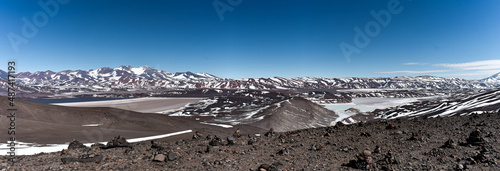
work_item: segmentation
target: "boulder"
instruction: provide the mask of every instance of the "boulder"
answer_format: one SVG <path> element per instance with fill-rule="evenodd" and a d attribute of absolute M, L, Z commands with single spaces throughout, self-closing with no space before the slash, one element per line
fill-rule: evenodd
<path fill-rule="evenodd" d="M 283 165 L 281 163 L 277 162 L 272 164 L 271 165 L 267 164 L 263 164 L 259 166 L 257 170 L 262 171 L 277 171 L 283 168 L 277 168 L 281 166 L 279 165 Z"/>
<path fill-rule="evenodd" d="M 82 148 L 86 148 L 86 146 L 81 143 L 77 140 L 74 140 L 68 145 L 68 149 L 75 149 Z"/>
<path fill-rule="evenodd" d="M 110 148 L 123 147 L 132 147 L 132 145 L 128 142 L 127 141 L 124 137 L 118 136 L 116 138 L 115 136 L 112 140 L 108 141 L 108 142 L 105 147 L 101 147 L 101 148 L 106 149 Z"/>
<path fill-rule="evenodd" d="M 154 161 L 158 162 L 162 162 L 166 160 L 165 159 L 166 156 L 162 154 L 159 154 L 155 155 L 155 156 L 153 160 Z"/>
<path fill-rule="evenodd" d="M 177 160 L 178 157 L 176 156 L 178 155 L 173 152 L 168 152 L 167 154 L 167 158 L 170 162 L 171 161 Z"/>
<path fill-rule="evenodd" d="M 352 167 L 358 169 L 362 169 L 371 170 L 375 168 L 375 162 L 374 164 L 373 159 L 371 156 L 371 152 L 367 150 L 364 150 L 362 153 L 358 154 L 355 155 L 357 159 L 358 160 L 352 160 L 348 163 L 342 165 Z"/>
<path fill-rule="evenodd" d="M 476 146 L 482 145 L 486 143 L 486 142 L 482 136 L 482 132 L 481 134 L 480 130 L 476 129 L 475 131 L 471 132 L 469 136 L 466 140 L 468 144 Z"/>
<path fill-rule="evenodd" d="M 222 144 L 222 140 L 216 136 L 214 138 L 209 141 L 209 145 L 214 146 L 221 146 Z"/>
<path fill-rule="evenodd" d="M 265 132 L 264 136 L 269 137 L 273 136 L 277 133 L 275 133 L 273 128 L 269 128 L 271 129 L 266 133 Z"/>
<path fill-rule="evenodd" d="M 229 136 L 225 139 L 227 139 L 228 145 L 234 145 L 235 143 L 235 138 L 233 136 Z"/>
<path fill-rule="evenodd" d="M 240 138 L 241 136 L 239 128 L 236 128 L 238 129 L 234 132 L 233 137 Z"/>

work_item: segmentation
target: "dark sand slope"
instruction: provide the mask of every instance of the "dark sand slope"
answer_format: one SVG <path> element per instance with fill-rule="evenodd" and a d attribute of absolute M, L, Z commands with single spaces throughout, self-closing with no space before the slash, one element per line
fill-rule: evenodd
<path fill-rule="evenodd" d="M 172 117 L 160 114 L 152 114 L 140 113 L 119 109 L 103 107 L 93 108 L 88 108 L 68 107 L 51 105 L 21 100 L 16 100 L 15 103 L 18 110 L 16 114 L 16 136 L 17 140 L 22 142 L 53 143 L 64 143 L 76 138 L 82 142 L 100 142 L 107 141 L 118 135 L 121 135 L 128 138 L 134 138 L 157 135 L 186 130 L 211 130 L 214 134 L 219 133 L 223 133 L 231 131 L 220 127 L 201 124 L 192 117 Z M 5 112 L 1 112 L 0 117 L 0 132 L 5 133 L 5 136 L 0 136 L 0 142 L 6 142 L 8 138 L 7 133 L 8 126 L 10 122 L 6 116 L 9 115 Z M 0 104 L 8 104 L 7 97 L 0 97 Z M 81 126 L 87 124 L 103 124 L 96 127 Z M 196 117 L 202 120 L 211 120 L 211 117 Z M 6 111 L 8 106 L 2 105 L 0 111 Z M 242 127 L 248 128 L 257 131 L 261 129 L 252 128 L 243 125 Z"/>
<path fill-rule="evenodd" d="M 300 97 L 295 97 L 288 100 L 281 102 L 279 105 L 273 106 L 263 111 L 262 114 L 266 114 L 264 119 L 252 124 L 254 126 L 268 130 L 272 127 L 275 131 L 282 132 L 309 128 L 320 127 L 324 127 L 329 126 L 331 122 L 335 120 L 338 116 L 335 112 L 329 110 L 317 104 L 311 102 L 307 100 Z"/>

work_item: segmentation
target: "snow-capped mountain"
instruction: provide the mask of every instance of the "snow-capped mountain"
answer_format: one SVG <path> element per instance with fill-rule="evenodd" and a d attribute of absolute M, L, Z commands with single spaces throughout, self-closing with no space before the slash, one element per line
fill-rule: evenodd
<path fill-rule="evenodd" d="M 497 84 L 500 85 L 500 73 L 496 73 L 498 74 L 495 74 L 487 78 L 480 80 L 482 81 L 493 84 Z"/>
<path fill-rule="evenodd" d="M 126 66 L 121 66 L 117 68 L 104 67 L 94 70 L 92 69 L 87 71 L 81 70 L 66 70 L 58 72 L 49 71 L 27 72 L 20 72 L 13 74 L 16 78 L 16 85 L 18 93 L 31 94 L 39 93 L 46 94 L 56 94 L 72 92 L 91 92 L 120 90 L 148 88 L 154 87 L 163 88 L 196 88 L 196 84 L 202 80 L 206 81 L 215 80 L 224 80 L 215 76 L 205 73 L 179 72 L 173 73 L 160 70 L 147 66 L 138 67 Z M 0 69 L 0 83 L 1 89 L 0 94 L 5 94 L 7 87 L 7 73 Z"/>
<path fill-rule="evenodd" d="M 278 77 L 266 78 L 256 78 L 236 79 L 220 78 L 207 73 L 180 72 L 172 73 L 146 66 L 139 67 L 125 66 L 121 66 L 117 68 L 104 67 L 94 70 L 67 70 L 58 72 L 48 71 L 41 71 L 32 73 L 28 72 L 20 72 L 15 74 L 17 81 L 17 85 L 25 90 L 20 92 L 28 93 L 43 93 L 56 94 L 72 92 L 88 92 L 133 90 L 148 89 L 146 90 L 157 89 L 188 88 L 194 89 L 198 88 L 221 89 L 242 89 L 265 90 L 286 90 L 309 89 L 381 89 L 443 90 L 466 89 L 487 89 L 494 88 L 495 84 L 483 81 L 474 81 L 457 78 L 447 78 L 430 76 L 374 78 L 319 78 L 315 77 L 285 78 Z M 0 70 L 2 88 L 6 90 L 6 73 Z"/>
<path fill-rule="evenodd" d="M 134 85 L 142 82 L 155 81 L 170 81 L 177 80 L 175 81 L 206 79 L 217 79 L 218 77 L 205 73 L 180 72 L 176 73 L 172 73 L 146 66 L 139 67 L 121 66 L 117 68 L 102 67 L 96 70 L 92 69 L 88 71 L 78 70 L 74 71 L 70 70 L 66 70 L 59 72 L 48 71 L 31 73 L 27 72 L 16 73 L 17 81 L 22 84 L 28 85 L 49 86 L 80 86 L 94 84 L 99 86 L 114 85 L 118 86 L 123 85 Z"/>

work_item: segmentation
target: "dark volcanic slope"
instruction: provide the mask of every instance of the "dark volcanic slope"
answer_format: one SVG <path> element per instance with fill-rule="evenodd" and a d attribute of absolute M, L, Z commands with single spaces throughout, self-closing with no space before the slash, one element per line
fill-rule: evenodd
<path fill-rule="evenodd" d="M 429 119 L 419 118 L 408 120 L 397 119 L 384 122 L 375 122 L 360 124 L 303 130 L 275 134 L 269 137 L 257 137 L 244 135 L 234 141 L 235 145 L 227 145 L 227 139 L 217 144 L 203 138 L 208 135 L 203 131 L 200 139 L 192 140 L 181 140 L 173 142 L 157 142 L 153 145 L 149 142 L 135 143 L 133 148 L 123 148 L 101 149 L 96 146 L 91 148 L 98 158 L 102 156 L 100 162 L 62 164 L 61 159 L 69 154 L 55 153 L 21 157 L 17 157 L 18 163 L 6 170 L 18 168 L 28 170 L 163 170 L 259 170 L 259 166 L 283 170 L 351 170 L 355 167 L 367 167 L 359 162 L 349 162 L 356 159 L 356 155 L 367 149 L 374 165 L 370 166 L 378 170 L 455 170 L 456 168 L 472 170 L 500 170 L 500 142 L 500 113 L 465 116 L 456 116 L 444 118 L 433 118 Z M 242 135 L 247 133 L 245 129 L 240 129 Z M 5 161 L 7 157 L 0 157 L 0 160 Z M 393 151 L 392 155 L 388 155 L 389 150 Z M 74 149 L 68 152 L 73 153 Z"/>
<path fill-rule="evenodd" d="M 450 99 L 434 100 L 418 101 L 410 104 L 379 110 L 372 112 L 377 116 L 383 119 L 391 119 L 401 117 L 405 117 L 409 118 L 416 117 L 427 117 L 463 115 L 467 115 L 475 112 L 490 111 L 500 111 L 500 88 L 496 88 L 491 90 L 469 96 L 465 98 Z"/>
<path fill-rule="evenodd" d="M 19 141 L 26 142 L 51 143 L 60 143 L 69 142 L 68 138 L 76 138 L 82 141 L 87 142 L 105 141 L 110 138 L 119 134 L 133 137 L 147 135 L 162 134 L 175 131 L 187 130 L 187 128 L 181 126 L 184 121 L 179 120 L 175 118 L 170 118 L 160 115 L 146 115 L 129 111 L 111 108 L 80 108 L 56 106 L 33 102 L 20 100 L 15 100 L 17 110 L 16 115 L 16 137 Z M 9 125 L 6 112 L 2 112 L 0 119 L 1 125 Z M 86 124 L 103 124 L 98 127 L 82 127 Z M 0 104 L 7 104 L 7 97 L 0 97 Z M 6 132 L 8 127 L 2 126 L 0 132 Z M 2 136 L 0 140 L 6 142 L 7 137 Z M 1 106 L 0 110 L 6 111 L 5 105 Z"/>
<path fill-rule="evenodd" d="M 227 131 L 219 127 L 200 124 L 195 118 L 183 117 L 171 117 L 159 114 L 147 114 L 112 108 L 101 107 L 97 108 L 87 108 L 67 107 L 51 105 L 21 100 L 16 100 L 15 103 L 18 110 L 16 114 L 16 139 L 22 142 L 53 143 L 62 143 L 70 141 L 74 138 L 84 142 L 99 142 L 106 141 L 117 135 L 121 135 L 130 138 L 135 138 L 169 133 L 183 130 L 210 129 L 214 131 L 224 132 Z M 1 112 L 0 117 L 0 132 L 4 132 L 7 136 L 7 131 L 9 123 L 6 112 Z M 7 97 L 0 97 L 0 104 L 8 104 Z M 97 127 L 82 127 L 86 124 L 103 124 Z M 0 142 L 6 142 L 8 137 L 1 135 Z M 0 107 L 0 111 L 7 111 L 6 105 Z M 210 117 L 196 117 L 202 120 L 212 119 Z"/>
<path fill-rule="evenodd" d="M 265 115 L 264 119 L 252 124 L 253 125 L 264 129 L 268 129 L 272 128 L 276 131 L 282 132 L 309 128 L 322 127 L 329 126 L 331 122 L 336 120 L 335 119 L 339 116 L 334 112 L 300 97 L 296 97 L 286 100 L 276 105 L 272 106 L 261 112 L 261 115 Z"/>

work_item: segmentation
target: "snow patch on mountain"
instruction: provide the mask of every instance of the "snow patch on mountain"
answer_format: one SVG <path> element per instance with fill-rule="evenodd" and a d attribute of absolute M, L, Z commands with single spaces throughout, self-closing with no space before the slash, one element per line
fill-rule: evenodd
<path fill-rule="evenodd" d="M 500 73 L 496 73 L 498 74 L 495 74 L 487 78 L 480 80 L 485 82 L 488 83 L 500 85 Z"/>
<path fill-rule="evenodd" d="M 419 101 L 386 109 L 384 110 L 374 111 L 375 115 L 379 118 L 384 119 L 391 119 L 403 117 L 407 118 L 420 117 L 440 117 L 460 115 L 469 115 L 475 113 L 479 111 L 480 113 L 487 112 L 494 112 L 500 110 L 500 89 L 498 88 L 492 90 L 469 96 L 470 97 L 462 98 L 440 99 L 424 101 Z"/>
<path fill-rule="evenodd" d="M 500 83 L 494 84 L 493 78 L 498 78 L 498 76 L 482 81 L 474 80 L 466 80 L 458 78 L 448 78 L 429 76 L 421 76 L 413 77 L 405 76 L 381 78 L 326 78 L 308 77 L 286 78 L 279 77 L 265 78 L 254 78 L 236 79 L 220 78 L 207 73 L 181 72 L 172 73 L 147 66 L 136 67 L 128 66 L 121 66 L 117 68 L 104 67 L 94 70 L 82 71 L 84 70 L 67 70 L 59 72 L 47 71 L 41 71 L 33 73 L 27 72 L 20 72 L 15 74 L 19 86 L 23 87 L 22 93 L 41 93 L 58 94 L 70 92 L 97 92 L 105 90 L 115 90 L 119 91 L 128 90 L 141 90 L 164 89 L 178 88 L 183 89 L 187 88 L 194 89 L 229 89 L 274 90 L 320 89 L 364 89 L 371 90 L 376 89 L 395 90 L 446 90 L 469 89 L 490 89 L 499 86 Z M 3 82 L 5 82 L 6 73 L 3 70 L 0 74 Z"/>

